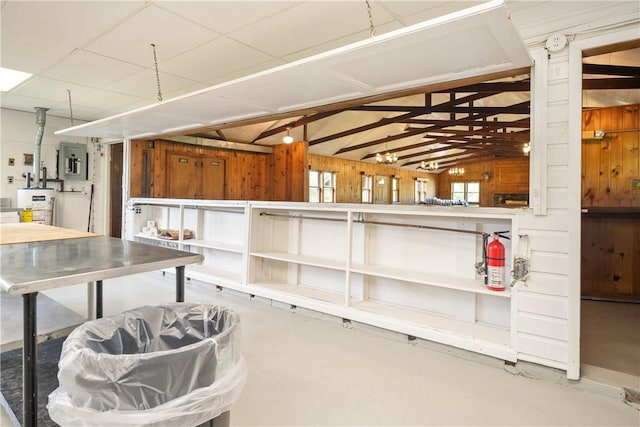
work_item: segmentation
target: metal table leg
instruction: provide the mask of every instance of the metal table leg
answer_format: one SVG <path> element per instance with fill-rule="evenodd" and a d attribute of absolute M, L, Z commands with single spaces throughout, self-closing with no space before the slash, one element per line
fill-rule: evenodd
<path fill-rule="evenodd" d="M 184 282 L 185 270 L 185 266 L 175 266 L 176 272 L 176 302 L 184 302 Z"/>
<path fill-rule="evenodd" d="M 103 284 L 102 280 L 95 281 L 96 285 L 96 319 L 102 318 L 103 314 Z"/>
<path fill-rule="evenodd" d="M 23 295 L 23 392 L 23 418 L 22 422 L 23 426 L 37 426 L 37 342 L 37 292 Z"/>

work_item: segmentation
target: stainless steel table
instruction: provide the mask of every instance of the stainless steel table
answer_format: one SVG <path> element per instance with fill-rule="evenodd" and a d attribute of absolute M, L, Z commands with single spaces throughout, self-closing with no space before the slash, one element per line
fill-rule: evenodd
<path fill-rule="evenodd" d="M 36 338 L 37 334 L 36 309 L 37 293 L 40 291 L 95 281 L 97 285 L 96 300 L 96 314 L 101 315 L 102 296 L 101 283 L 105 279 L 173 267 L 176 267 L 176 302 L 184 302 L 184 265 L 203 262 L 202 255 L 102 236 L 27 243 L 15 243 L 1 246 L 1 257 L 0 284 L 6 292 L 23 296 L 23 426 L 37 426 L 37 384 L 36 365 L 37 355 Z"/>

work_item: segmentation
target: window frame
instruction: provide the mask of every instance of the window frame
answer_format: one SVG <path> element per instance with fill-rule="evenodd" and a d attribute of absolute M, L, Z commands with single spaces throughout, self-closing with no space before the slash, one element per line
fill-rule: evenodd
<path fill-rule="evenodd" d="M 481 186 L 479 181 L 451 181 L 451 200 L 463 200 L 469 203 L 469 205 L 476 206 L 480 206 Z M 457 184 L 462 184 L 463 186 L 462 199 L 456 197 L 455 194 L 461 194 L 461 192 L 454 191 L 454 186 Z M 469 184 L 473 184 L 477 185 L 477 192 L 469 192 Z M 473 202 L 469 200 L 469 194 L 477 194 L 477 201 L 473 201 Z"/>
<path fill-rule="evenodd" d="M 310 203 L 335 203 L 336 197 L 336 186 L 337 176 L 336 172 L 317 170 L 309 170 L 308 199 Z M 317 189 L 318 200 L 312 200 L 311 191 L 313 188 Z M 317 185 L 312 185 L 312 174 L 316 174 L 317 178 Z M 326 193 L 329 192 L 331 200 L 326 201 Z M 329 177 L 330 185 L 326 185 L 326 178 Z"/>

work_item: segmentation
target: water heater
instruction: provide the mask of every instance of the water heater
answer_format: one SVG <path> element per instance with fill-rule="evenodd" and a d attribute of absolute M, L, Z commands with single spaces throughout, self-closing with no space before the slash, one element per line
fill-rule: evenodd
<path fill-rule="evenodd" d="M 44 188 L 37 188 L 21 188 L 17 189 L 17 207 L 23 209 L 23 211 L 30 209 L 31 211 L 31 222 L 49 225 L 52 225 L 53 215 L 54 193 L 54 189 Z"/>

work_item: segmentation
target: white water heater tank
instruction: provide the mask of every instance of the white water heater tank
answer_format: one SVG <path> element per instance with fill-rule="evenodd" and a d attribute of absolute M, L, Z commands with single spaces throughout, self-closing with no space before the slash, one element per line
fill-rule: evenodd
<path fill-rule="evenodd" d="M 32 212 L 32 222 L 48 225 L 52 225 L 54 196 L 54 189 L 44 188 L 19 188 L 17 191 L 17 207 L 22 209 L 31 208 Z"/>

